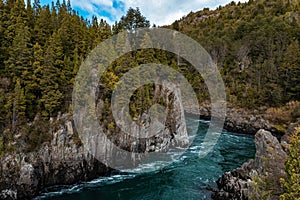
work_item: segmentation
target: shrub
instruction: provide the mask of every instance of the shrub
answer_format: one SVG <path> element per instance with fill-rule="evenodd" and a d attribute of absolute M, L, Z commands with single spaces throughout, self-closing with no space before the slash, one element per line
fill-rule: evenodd
<path fill-rule="evenodd" d="M 285 164 L 285 170 L 287 175 L 287 179 L 281 179 L 281 182 L 284 189 L 284 194 L 280 195 L 280 199 L 285 200 L 300 200 L 300 125 L 295 129 L 295 133 L 290 137 L 291 144 L 289 148 L 289 156 Z"/>
<path fill-rule="evenodd" d="M 3 138 L 4 137 L 0 136 L 0 156 L 4 153 L 4 149 Z"/>
<path fill-rule="evenodd" d="M 275 108 L 274 107 L 270 108 L 266 111 L 265 117 L 271 122 L 275 124 L 283 125 L 287 125 L 294 121 L 299 117 L 300 117 L 300 102 L 298 101 L 291 101 L 284 106 Z"/>
<path fill-rule="evenodd" d="M 292 111 L 291 115 L 294 121 L 295 120 L 297 119 L 300 118 L 300 105 L 297 105 L 293 111 Z"/>

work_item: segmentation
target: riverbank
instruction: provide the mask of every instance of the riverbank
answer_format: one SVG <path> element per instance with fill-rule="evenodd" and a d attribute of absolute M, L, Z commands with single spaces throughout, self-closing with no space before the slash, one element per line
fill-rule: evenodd
<path fill-rule="evenodd" d="M 88 181 L 100 176 L 110 175 L 111 170 L 92 156 L 84 151 L 83 146 L 78 144 L 74 126 L 73 121 L 67 121 L 56 131 L 50 132 L 52 139 L 50 143 L 45 143 L 37 152 L 27 153 L 14 153 L 0 157 L 0 199 L 20 199 L 24 200 L 31 199 L 39 194 L 40 191 L 50 186 L 59 185 L 67 185 L 76 183 L 82 181 Z"/>
<path fill-rule="evenodd" d="M 278 138 L 281 138 L 284 134 L 283 130 L 278 130 L 275 125 L 269 122 L 266 118 L 264 112 L 266 111 L 260 111 L 256 110 L 250 111 L 245 109 L 232 107 L 233 106 L 227 106 L 226 113 L 226 118 L 224 124 L 224 129 L 228 131 L 233 132 L 244 134 L 254 135 L 261 129 L 269 131 Z M 191 116 L 196 117 L 200 116 L 200 119 L 210 120 L 211 116 L 210 107 L 208 106 L 202 106 L 199 110 L 192 108 L 188 108 L 187 113 L 186 111 L 187 116 Z"/>
<path fill-rule="evenodd" d="M 300 119 L 295 123 L 290 124 L 285 134 L 280 141 L 268 131 L 261 129 L 255 135 L 256 154 L 254 159 L 252 159 L 245 163 L 240 167 L 234 170 L 225 173 L 217 180 L 218 190 L 212 189 L 212 199 L 217 200 L 230 200 L 234 199 L 238 200 L 257 199 L 264 199 L 268 197 L 273 200 L 279 200 L 282 193 L 284 193 L 280 179 L 286 179 L 285 167 L 285 163 L 288 157 L 289 138 L 294 132 L 296 127 L 300 127 Z"/>
<path fill-rule="evenodd" d="M 84 181 L 88 181 L 101 176 L 105 176 L 110 174 L 111 170 L 94 158 L 89 154 L 85 153 L 83 146 L 78 143 L 78 139 L 75 135 L 76 131 L 73 122 L 67 120 L 58 130 L 51 133 L 52 141 L 43 145 L 38 152 L 32 153 L 20 153 L 1 157 L 0 193 L 0 198 L 7 199 L 30 199 L 39 194 L 40 191 L 50 186 L 59 185 L 68 185 Z M 228 108 L 224 128 L 228 131 L 254 135 L 255 131 L 263 128 L 270 131 L 276 135 L 282 136 L 281 132 L 279 131 L 260 115 L 255 116 L 242 109 Z M 202 108 L 200 115 L 202 119 L 210 120 L 210 113 L 208 108 Z M 197 113 L 189 112 L 188 116 L 192 116 Z M 176 121 L 177 125 L 181 121 Z"/>
<path fill-rule="evenodd" d="M 146 200 L 147 199 L 170 199 L 174 200 L 189 199 L 210 199 L 211 193 L 206 187 L 207 185 L 216 186 L 215 181 L 225 172 L 240 166 L 244 162 L 254 157 L 255 151 L 254 141 L 252 136 L 228 132 L 223 132 L 220 137 L 214 148 L 205 158 L 199 159 L 199 153 L 203 151 L 201 145 L 206 134 L 207 129 L 210 123 L 206 121 L 200 121 L 194 118 L 187 118 L 187 126 L 190 132 L 197 130 L 197 134 L 189 148 L 184 154 L 178 157 L 176 152 L 170 152 L 170 156 L 175 156 L 174 161 L 161 169 L 161 160 L 154 161 L 146 165 L 142 165 L 128 173 L 114 173 L 109 177 L 100 177 L 92 181 L 70 186 L 58 187 L 54 190 L 49 190 L 36 199 L 50 200 L 54 199 L 59 200 L 82 200 L 83 196 L 85 200 L 104 199 L 116 200 L 121 199 Z"/>
<path fill-rule="evenodd" d="M 73 118 L 67 114 L 50 119 L 50 123 L 56 127 L 45 131 L 46 133 L 40 132 L 40 135 L 47 135 L 52 139 L 44 144 L 36 151 L 27 153 L 17 148 L 19 143 L 15 142 L 16 149 L 9 153 L 4 154 L 0 159 L 0 198 L 5 199 L 30 199 L 36 196 L 43 190 L 48 187 L 58 185 L 69 185 L 91 180 L 103 176 L 109 175 L 112 170 L 108 167 L 117 168 L 118 166 L 130 168 L 139 164 L 143 158 L 142 153 L 154 152 L 156 153 L 163 152 L 170 147 L 177 147 L 182 149 L 188 146 L 189 140 L 184 115 L 182 111 L 182 103 L 179 89 L 169 90 L 161 88 L 155 89 L 158 99 L 162 98 L 167 99 L 166 106 L 168 115 L 164 120 L 164 124 L 160 123 L 151 112 L 142 114 L 140 121 L 143 122 L 138 127 L 135 121 L 130 122 L 127 127 L 126 131 L 130 133 L 138 133 L 148 137 L 136 139 L 133 135 L 125 134 L 118 128 L 113 125 L 104 130 L 105 134 L 96 133 L 97 128 L 92 129 L 91 124 L 80 121 L 85 119 L 84 112 L 78 112 L 75 118 L 77 125 L 81 124 L 83 125 L 75 127 Z M 123 116 L 124 109 L 120 109 L 118 115 Z M 103 113 L 99 111 L 97 114 L 101 116 Z M 101 124 L 107 126 L 108 122 Z M 113 116 L 105 116 L 107 119 Z M 81 134 L 79 139 L 78 131 Z M 170 97 L 171 92 L 174 96 Z M 27 142 L 23 140 L 19 142 Z"/>

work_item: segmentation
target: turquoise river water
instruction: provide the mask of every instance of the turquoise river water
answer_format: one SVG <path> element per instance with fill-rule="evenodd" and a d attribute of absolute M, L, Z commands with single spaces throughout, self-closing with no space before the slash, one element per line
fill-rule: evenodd
<path fill-rule="evenodd" d="M 187 121 L 188 132 L 197 130 L 197 134 L 192 144 L 188 150 L 176 160 L 169 165 L 161 169 L 152 171 L 159 166 L 159 163 L 152 163 L 142 166 L 132 173 L 116 172 L 109 177 L 100 177 L 90 182 L 80 184 L 72 186 L 60 186 L 53 188 L 47 190 L 49 191 L 36 198 L 36 200 L 42 199 L 47 200 L 112 200 L 119 199 L 148 200 L 157 200 L 161 199 L 166 200 L 182 200 L 193 199 L 202 200 L 211 199 L 207 186 L 216 187 L 215 181 L 226 171 L 236 168 L 249 159 L 254 157 L 255 153 L 255 147 L 253 137 L 244 135 L 227 132 L 223 132 L 213 150 L 203 159 L 199 158 L 200 145 L 203 140 L 210 122 L 205 121 L 201 121 L 199 126 L 199 120 L 188 118 Z M 151 172 L 147 172 L 147 169 L 151 169 Z"/>

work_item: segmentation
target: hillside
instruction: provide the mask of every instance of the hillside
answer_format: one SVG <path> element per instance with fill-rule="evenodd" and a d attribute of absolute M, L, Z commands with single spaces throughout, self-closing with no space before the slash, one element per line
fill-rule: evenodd
<path fill-rule="evenodd" d="M 168 27 L 186 34 L 200 43 L 211 55 L 213 59 L 218 65 L 228 89 L 228 98 L 230 103 L 237 106 L 251 108 L 261 106 L 277 106 L 282 105 L 292 100 L 300 100 L 300 48 L 299 44 L 300 36 L 300 5 L 299 1 L 282 0 L 251 0 L 246 3 L 232 3 L 214 10 L 204 9 L 198 12 L 189 14 Z"/>
<path fill-rule="evenodd" d="M 120 32 L 135 33 L 137 28 L 150 28 L 150 23 L 142 14 L 139 9 L 130 8 L 122 18 L 112 26 L 102 19 L 94 17 L 90 20 L 85 19 L 72 9 L 70 0 L 43 6 L 37 1 L 25 4 L 24 0 L 0 0 L 0 157 L 9 162 L 16 163 L 14 156 L 22 154 L 26 165 L 27 155 L 31 155 L 31 161 L 36 161 L 35 153 L 41 150 L 43 146 L 54 146 L 53 154 L 63 151 L 57 144 L 59 133 L 64 135 L 58 144 L 62 143 L 67 150 L 71 144 L 75 151 L 84 148 L 76 130 L 73 126 L 72 111 L 72 95 L 75 78 L 82 63 L 89 54 L 99 43 Z M 204 9 L 198 12 L 189 14 L 165 28 L 176 30 L 193 38 L 207 50 L 218 67 L 225 83 L 229 109 L 225 126 L 247 134 L 246 129 L 257 130 L 264 126 L 283 133 L 291 122 L 295 122 L 300 115 L 300 2 L 296 0 L 250 0 L 246 3 L 232 3 L 214 10 Z M 96 94 L 96 110 L 93 111 L 106 134 L 115 144 L 119 144 L 125 150 L 135 149 L 138 153 L 159 150 L 155 145 L 174 141 L 178 127 L 175 120 L 178 115 L 173 115 L 166 120 L 168 142 L 158 137 L 152 141 L 140 140 L 136 143 L 133 138 L 124 137 L 113 116 L 110 104 L 115 87 L 125 73 L 133 68 L 146 63 L 158 63 L 167 65 L 178 71 L 189 81 L 197 95 L 198 100 L 206 111 L 206 118 L 210 119 L 209 106 L 209 93 L 200 74 L 185 60 L 178 55 L 158 49 L 140 49 L 135 51 L 131 51 L 117 59 L 110 65 L 100 78 Z M 139 127 L 146 126 L 151 122 L 144 120 L 152 105 L 159 104 L 167 107 L 169 114 L 175 111 L 179 112 L 180 102 L 176 102 L 175 94 L 167 90 L 162 85 L 148 84 L 137 89 L 130 98 L 128 113 Z M 112 43 L 110 47 L 121 48 L 137 45 L 119 36 L 118 41 L 123 43 Z M 74 177 L 67 184 L 95 178 L 98 173 L 93 173 L 93 168 L 85 171 L 93 174 L 82 179 Z M 151 37 L 145 33 L 142 38 L 142 43 L 152 43 Z M 53 179 L 48 183 L 44 183 L 40 188 L 61 183 Z M 19 178 L 15 172 L 19 170 L 11 169 L 5 165 L 15 179 Z M 141 76 L 132 77 L 132 83 L 141 82 Z M 72 134 L 65 134 L 71 126 Z M 100 172 L 102 165 L 95 165 Z M 45 162 L 36 162 L 38 167 Z M 5 181 L 10 182 L 9 173 Z M 40 180 L 44 180 L 41 174 Z M 55 166 L 59 170 L 59 165 Z"/>
<path fill-rule="evenodd" d="M 71 8 L 70 1 L 41 7 L 38 0 L 26 7 L 23 0 L 0 0 L 0 7 L 0 114 L 0 141 L 4 141 L 0 148 L 0 152 L 13 151 L 31 151 L 36 149 L 44 142 L 49 141 L 49 136 L 41 134 L 39 130 L 46 130 L 50 128 L 49 117 L 55 117 L 60 113 L 72 112 L 72 92 L 74 80 L 80 65 L 92 49 L 105 39 L 123 30 L 132 31 L 138 27 L 150 27 L 150 22 L 140 13 L 139 9 L 129 9 L 126 15 L 111 27 L 103 20 L 99 20 L 95 17 L 90 21 L 83 19 Z M 298 1 L 280 0 L 261 0 L 240 4 L 232 3 L 214 10 L 204 9 L 198 12 L 189 14 L 168 27 L 186 34 L 196 40 L 209 52 L 219 68 L 224 81 L 229 105 L 236 107 L 246 108 L 252 111 L 257 109 L 266 112 L 267 108 L 281 106 L 285 107 L 268 109 L 267 114 L 283 130 L 282 123 L 286 124 L 299 117 L 300 83 L 300 6 Z M 200 103 L 209 101 L 209 95 L 202 78 L 186 61 L 177 56 L 165 51 L 151 49 L 134 51 L 120 58 L 109 67 L 100 80 L 100 86 L 101 92 L 98 97 L 98 102 L 104 102 L 105 106 L 100 107 L 99 119 L 104 128 L 116 132 L 116 127 L 109 106 L 111 95 L 114 87 L 125 72 L 138 65 L 151 62 L 169 65 L 184 75 L 190 82 L 197 94 Z M 133 117 L 138 117 L 154 103 L 153 97 L 154 85 L 147 85 L 134 93 L 135 98 L 131 99 L 130 112 Z M 144 38 L 145 42 L 151 42 L 151 38 Z M 163 103 L 163 99 L 155 100 Z"/>

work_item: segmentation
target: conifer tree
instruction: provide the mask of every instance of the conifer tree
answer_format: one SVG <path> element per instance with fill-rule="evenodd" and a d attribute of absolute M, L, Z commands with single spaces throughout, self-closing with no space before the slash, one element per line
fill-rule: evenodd
<path fill-rule="evenodd" d="M 26 105 L 24 93 L 24 88 L 21 87 L 21 81 L 18 79 L 16 82 L 16 84 L 14 90 L 14 94 L 13 105 L 12 110 L 13 108 L 12 125 L 12 131 L 15 132 L 17 127 L 24 124 L 26 121 Z"/>
<path fill-rule="evenodd" d="M 150 27 L 150 23 L 141 13 L 139 9 L 140 8 L 132 9 L 134 8 L 129 8 L 125 16 L 122 16 L 119 22 L 115 24 L 113 30 L 114 30 L 114 34 L 116 34 L 123 30 L 131 31 L 135 30 L 139 28 L 148 28 Z"/>
<path fill-rule="evenodd" d="M 27 26 L 29 27 L 30 31 L 33 30 L 35 21 L 34 22 L 35 17 L 34 10 L 31 4 L 31 0 L 27 0 L 26 8 L 27 22 Z"/>
<path fill-rule="evenodd" d="M 4 0 L 0 0 L 0 77 L 4 77 L 6 75 L 6 71 L 4 65 L 4 61 L 6 58 L 7 53 L 5 45 L 6 44 L 5 35 L 4 36 L 5 30 L 5 23 L 7 19 L 7 16 L 3 1 Z"/>
<path fill-rule="evenodd" d="M 44 46 L 54 30 L 54 24 L 52 21 L 52 17 L 50 11 L 49 6 L 44 7 L 46 8 L 40 10 L 40 14 L 36 16 L 36 22 L 34 28 L 34 43 L 38 42 L 41 46 Z"/>
<path fill-rule="evenodd" d="M 37 15 L 38 17 L 41 11 L 41 7 L 40 0 L 34 0 L 33 3 L 33 8 L 35 17 L 36 19 Z"/>
<path fill-rule="evenodd" d="M 298 41 L 299 40 L 296 40 L 291 43 L 288 47 L 284 55 L 283 61 L 284 60 L 282 68 L 281 68 L 284 82 L 283 80 L 285 91 L 285 95 L 287 96 L 287 100 L 291 98 L 297 100 L 295 99 L 300 99 L 300 93 L 299 95 L 300 87 L 300 67 L 299 69 L 300 63 L 300 45 Z"/>
<path fill-rule="evenodd" d="M 58 34 L 55 31 L 48 43 L 48 47 L 45 53 L 44 64 L 44 69 L 42 72 L 41 86 L 42 90 L 42 96 L 40 100 L 41 103 L 44 107 L 46 111 L 42 113 L 44 117 L 45 116 L 53 115 L 61 109 L 63 95 L 60 89 L 60 85 L 62 84 L 61 80 L 63 67 L 64 63 L 63 58 L 63 50 L 61 40 Z"/>
<path fill-rule="evenodd" d="M 31 52 L 30 33 L 29 29 L 22 20 L 21 17 L 18 17 L 15 32 L 16 35 L 13 40 L 12 44 L 9 49 L 8 51 L 9 57 L 7 61 L 5 62 L 7 69 L 10 73 L 11 76 L 15 78 L 18 77 L 22 77 L 24 80 L 23 73 L 26 71 L 30 70 L 31 61 L 31 57 L 32 53 Z"/>

